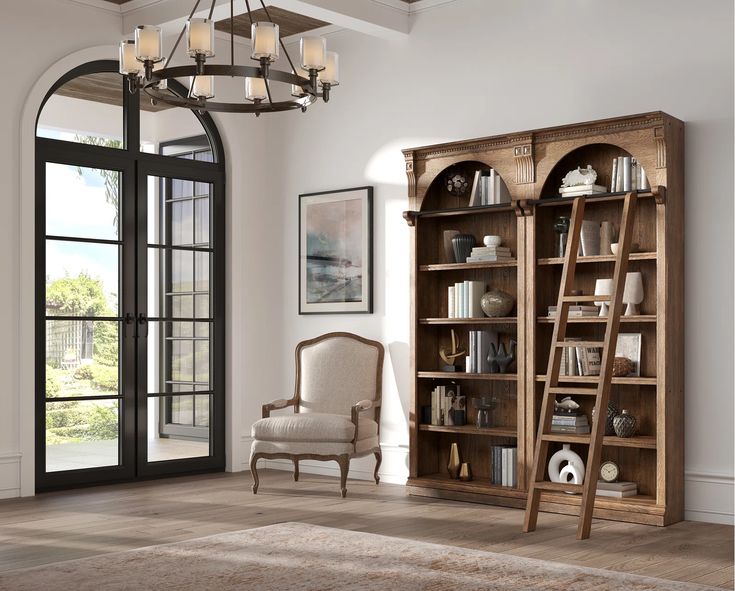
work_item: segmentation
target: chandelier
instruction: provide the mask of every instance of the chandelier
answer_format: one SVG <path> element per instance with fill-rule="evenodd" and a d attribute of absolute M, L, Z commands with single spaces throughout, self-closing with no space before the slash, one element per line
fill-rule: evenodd
<path fill-rule="evenodd" d="M 129 92 L 144 91 L 154 104 L 161 103 L 203 111 L 250 113 L 276 112 L 297 109 L 304 111 L 319 98 L 328 103 L 331 88 L 339 84 L 338 55 L 326 49 L 326 41 L 323 37 L 305 36 L 300 39 L 300 65 L 296 67 L 279 35 L 279 27 L 272 19 L 263 1 L 259 1 L 268 21 L 253 21 L 249 0 L 245 0 L 251 27 L 251 57 L 258 65 L 236 65 L 234 57 L 234 0 L 230 0 L 230 64 L 211 64 L 206 61 L 215 56 L 215 42 L 213 14 L 217 0 L 212 0 L 208 18 L 193 18 L 202 0 L 196 0 L 188 19 L 178 36 L 167 58 L 163 57 L 162 29 L 158 26 L 142 25 L 136 27 L 134 39 L 126 39 L 120 42 L 119 72 L 127 78 Z M 240 102 L 215 102 L 215 77 L 243 78 L 244 100 Z M 194 59 L 194 64 L 171 67 L 170 62 L 185 34 L 188 56 Z M 168 80 L 189 77 L 188 96 L 181 96 L 168 88 Z M 290 86 L 290 99 L 274 101 L 272 87 L 274 82 Z M 280 56 L 281 48 L 290 66 L 290 72 L 275 69 L 270 67 Z"/>

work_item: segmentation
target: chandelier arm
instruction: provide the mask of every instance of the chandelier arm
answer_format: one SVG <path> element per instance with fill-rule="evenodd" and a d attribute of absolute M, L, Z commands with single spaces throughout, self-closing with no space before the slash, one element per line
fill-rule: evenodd
<path fill-rule="evenodd" d="M 249 0 L 245 0 L 247 10 L 249 19 L 251 25 L 252 27 L 253 22 L 251 10 L 249 2 Z"/>
<path fill-rule="evenodd" d="M 230 30 L 231 52 L 230 50 L 231 56 L 231 65 L 233 66 L 235 65 L 234 46 L 234 0 L 230 0 Z"/>
<path fill-rule="evenodd" d="M 165 68 L 168 64 L 172 58 L 186 30 L 186 22 L 178 36 L 176 41 L 168 57 L 165 61 L 163 67 Z M 189 21 L 193 17 L 201 1 L 202 0 L 196 0 L 193 8 L 189 16 Z"/>
<path fill-rule="evenodd" d="M 212 0 L 208 17 L 208 20 L 212 20 L 214 8 L 216 3 L 216 0 Z"/>
<path fill-rule="evenodd" d="M 297 71 L 294 65 L 286 47 L 282 39 L 279 34 L 279 41 L 280 45 L 283 50 L 289 64 L 294 74 L 297 74 Z M 269 11 L 262 0 L 260 0 L 261 5 L 269 21 L 272 23 L 274 22 L 270 15 Z"/>
<path fill-rule="evenodd" d="M 264 75 L 263 79 L 265 85 L 268 98 L 268 101 L 271 107 L 273 106 L 273 102 L 270 89 L 270 85 L 267 77 Z"/>

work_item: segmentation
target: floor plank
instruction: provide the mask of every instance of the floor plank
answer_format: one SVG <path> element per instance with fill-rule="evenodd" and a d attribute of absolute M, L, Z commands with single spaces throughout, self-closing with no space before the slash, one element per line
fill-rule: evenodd
<path fill-rule="evenodd" d="M 294 484 L 288 472 L 263 470 L 259 495 L 251 494 L 249 473 L 199 475 L 42 494 L 32 498 L 0 501 L 0 571 L 194 538 L 288 521 L 295 521 L 517 555 L 578 565 L 733 588 L 733 527 L 687 521 L 665 528 L 598 520 L 594 520 L 592 537 L 584 542 L 576 540 L 576 517 L 542 513 L 536 533 L 523 534 L 520 530 L 523 514 L 521 510 L 406 496 L 404 487 L 386 484 L 376 485 L 363 481 L 349 481 L 347 499 L 340 499 L 336 478 L 302 473 L 300 482 Z"/>

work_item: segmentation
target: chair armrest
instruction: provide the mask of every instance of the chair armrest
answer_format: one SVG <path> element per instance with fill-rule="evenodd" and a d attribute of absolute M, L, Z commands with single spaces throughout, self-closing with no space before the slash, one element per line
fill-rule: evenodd
<path fill-rule="evenodd" d="M 291 406 L 295 406 L 295 399 L 278 399 L 266 404 L 262 405 L 262 418 L 268 418 L 272 410 L 282 409 Z"/>
<path fill-rule="evenodd" d="M 353 405 L 351 411 L 351 419 L 355 427 L 353 443 L 357 441 L 358 437 L 359 419 L 359 413 L 372 409 L 381 405 L 381 400 L 379 399 L 373 401 L 365 399 L 367 400 L 362 400 Z"/>

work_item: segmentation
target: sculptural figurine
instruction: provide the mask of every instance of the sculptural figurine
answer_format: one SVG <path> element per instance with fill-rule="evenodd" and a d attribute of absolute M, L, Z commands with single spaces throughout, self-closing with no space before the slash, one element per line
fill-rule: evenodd
<path fill-rule="evenodd" d="M 588 164 L 586 169 L 582 169 L 579 167 L 575 170 L 568 172 L 562 180 L 562 187 L 567 187 L 587 185 L 594 185 L 597 178 L 597 172 Z"/>
<path fill-rule="evenodd" d="M 554 406 L 555 410 L 559 410 L 570 411 L 576 410 L 580 408 L 579 404 L 574 401 L 571 397 L 567 396 L 568 397 L 563 398 L 560 402 L 554 401 Z"/>
<path fill-rule="evenodd" d="M 459 343 L 455 332 L 452 328 L 451 333 L 451 349 L 448 353 L 445 347 L 441 347 L 439 354 L 441 359 L 446 364 L 442 369 L 442 371 L 456 371 L 455 362 L 456 359 L 467 355 L 464 350 L 459 350 Z"/>
<path fill-rule="evenodd" d="M 490 344 L 490 349 L 487 360 L 490 364 L 490 373 L 507 373 L 510 366 L 515 359 L 517 341 L 511 340 L 510 343 L 510 352 L 507 351 L 503 342 L 497 349 L 493 343 Z"/>

